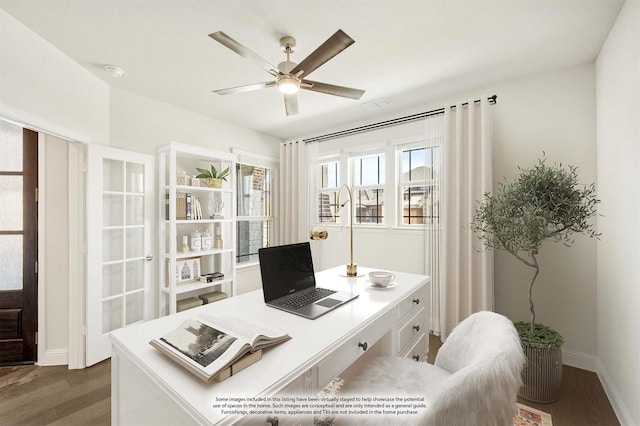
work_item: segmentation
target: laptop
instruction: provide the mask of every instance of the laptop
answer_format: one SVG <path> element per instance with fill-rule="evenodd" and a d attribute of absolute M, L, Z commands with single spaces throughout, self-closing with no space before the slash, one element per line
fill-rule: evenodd
<path fill-rule="evenodd" d="M 311 319 L 316 318 L 358 297 L 358 294 L 345 291 L 338 291 L 316 287 L 316 283 L 309 242 L 262 248 L 258 251 L 265 303 L 269 306 Z"/>

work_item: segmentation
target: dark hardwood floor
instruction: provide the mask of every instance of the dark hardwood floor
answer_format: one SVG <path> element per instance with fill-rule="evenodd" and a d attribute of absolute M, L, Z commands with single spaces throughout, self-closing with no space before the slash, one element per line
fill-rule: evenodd
<path fill-rule="evenodd" d="M 80 370 L 70 370 L 65 366 L 40 367 L 34 366 L 6 367 L 0 368 L 0 425 L 6 426 L 23 425 L 88 425 L 97 426 L 110 424 L 111 387 L 110 382 L 110 359 L 92 367 Z"/>
<path fill-rule="evenodd" d="M 65 366 L 45 367 L 25 366 L 0 368 L 0 425 L 6 426 L 29 425 L 77 425 L 106 426 L 110 424 L 110 361 L 108 360 L 95 366 L 82 370 L 68 370 Z M 554 426 L 574 425 L 587 426 L 613 426 L 619 423 L 596 374 L 592 372 L 566 366 L 563 370 L 563 388 L 560 398 L 554 404 L 536 404 L 525 401 L 520 402 L 551 414 Z M 432 362 L 440 345 L 439 338 L 431 336 L 430 342 L 431 348 L 428 361 Z"/>

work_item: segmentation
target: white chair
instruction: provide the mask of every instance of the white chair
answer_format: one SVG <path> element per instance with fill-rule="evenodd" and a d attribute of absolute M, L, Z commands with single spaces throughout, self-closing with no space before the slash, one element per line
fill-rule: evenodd
<path fill-rule="evenodd" d="M 336 423 L 431 425 L 512 425 L 516 409 L 517 394 L 521 385 L 521 372 L 525 359 L 519 338 L 512 322 L 504 316 L 491 312 L 479 312 L 470 316 L 458 324 L 438 352 L 434 365 L 398 357 L 379 357 L 359 370 L 345 385 L 342 393 L 360 397 L 365 396 L 423 398 L 426 408 L 416 409 L 420 414 L 356 416 L 341 418 Z M 393 404 L 386 411 L 394 411 Z M 408 409 L 399 407 L 397 411 Z"/>

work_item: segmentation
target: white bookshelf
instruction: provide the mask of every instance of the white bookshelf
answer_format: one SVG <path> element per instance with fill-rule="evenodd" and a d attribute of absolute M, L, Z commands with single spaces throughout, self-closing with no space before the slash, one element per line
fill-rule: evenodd
<path fill-rule="evenodd" d="M 174 314 L 177 308 L 177 301 L 215 291 L 223 291 L 230 297 L 236 296 L 236 221 L 235 217 L 236 205 L 235 177 L 236 155 L 175 142 L 170 143 L 158 149 L 159 193 L 159 311 L 160 315 Z M 208 169 L 212 163 L 219 172 L 229 166 L 230 172 L 220 189 L 208 187 L 202 179 L 199 186 L 192 184 L 191 177 L 198 174 L 196 167 Z M 208 232 L 211 237 L 211 248 L 196 250 L 192 250 L 192 233 L 198 231 L 201 235 Z M 208 282 L 202 282 L 198 279 L 199 275 L 221 271 L 224 275 L 224 279 Z M 180 194 L 189 194 L 191 199 L 191 218 L 185 218 L 185 202 Z M 223 206 L 216 216 L 212 216 L 210 205 L 222 202 Z M 195 199 L 200 201 L 202 217 L 195 217 Z M 185 235 L 189 249 L 185 253 L 182 248 Z M 186 182 L 178 182 L 178 178 L 184 177 L 183 172 L 190 178 Z M 216 244 L 218 234 L 222 241 Z"/>

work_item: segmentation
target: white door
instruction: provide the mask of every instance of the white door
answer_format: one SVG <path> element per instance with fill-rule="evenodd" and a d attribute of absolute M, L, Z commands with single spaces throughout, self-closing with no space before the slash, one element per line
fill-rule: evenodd
<path fill-rule="evenodd" d="M 87 325 L 86 348 L 86 366 L 92 365 L 111 356 L 111 344 L 108 336 L 111 331 L 150 319 L 152 314 L 153 241 L 152 236 L 153 218 L 154 160 L 151 156 L 98 145 L 89 145 L 87 160 L 87 292 L 86 315 Z"/>

